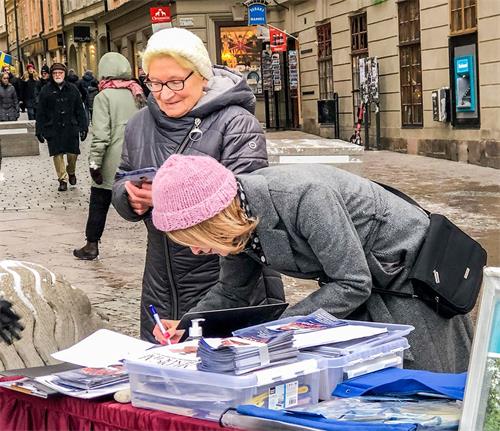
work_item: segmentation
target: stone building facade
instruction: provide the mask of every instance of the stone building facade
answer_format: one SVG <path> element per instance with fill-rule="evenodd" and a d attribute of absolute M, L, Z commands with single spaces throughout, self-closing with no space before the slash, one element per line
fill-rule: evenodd
<path fill-rule="evenodd" d="M 9 48 L 15 54 L 13 4 L 17 2 L 20 40 L 24 60 L 36 61 L 38 68 L 44 61 L 50 64 L 54 58 L 64 61 L 81 75 L 85 69 L 96 70 L 98 59 L 109 50 L 121 52 L 128 58 L 136 72 L 141 63 L 140 54 L 152 32 L 149 8 L 170 4 L 173 25 L 191 30 L 204 40 L 213 62 L 234 67 L 246 77 L 257 98 L 257 116 L 267 127 L 299 129 L 329 138 L 337 132 L 340 138 L 347 140 L 353 135 L 362 93 L 358 64 L 365 58 L 376 57 L 378 61 L 378 81 L 380 120 L 380 148 L 444 158 L 500 168 L 499 144 L 500 140 L 500 48 L 500 1 L 486 0 L 278 0 L 268 2 L 267 15 L 268 28 L 247 25 L 247 8 L 238 0 L 179 0 L 175 2 L 136 0 L 35 0 L 5 0 Z M 269 53 L 269 29 L 273 26 L 283 30 L 289 35 L 285 53 Z M 369 137 L 371 148 L 376 142 L 376 106 L 372 103 L 369 110 Z M 333 100 L 338 100 L 337 115 L 320 122 L 320 116 Z M 43 9 L 44 20 L 34 19 L 40 4 Z M 49 3 L 54 16 L 52 28 L 48 26 Z M 40 39 L 46 54 L 40 54 Z"/>

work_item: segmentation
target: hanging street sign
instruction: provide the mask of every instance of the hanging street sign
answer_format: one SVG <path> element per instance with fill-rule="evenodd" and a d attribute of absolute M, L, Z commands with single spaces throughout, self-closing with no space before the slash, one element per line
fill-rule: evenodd
<path fill-rule="evenodd" d="M 268 4 L 266 0 L 250 0 L 244 3 L 248 9 L 248 25 L 266 25 L 267 21 L 266 17 L 267 5 Z"/>
<path fill-rule="evenodd" d="M 161 7 L 151 7 L 150 10 L 151 21 L 152 25 L 153 33 L 162 29 L 172 27 L 172 22 L 171 11 L 169 6 L 163 6 Z"/>
<path fill-rule="evenodd" d="M 270 30 L 270 46 L 272 52 L 286 52 L 287 48 L 287 35 L 286 33 L 275 28 L 271 27 Z"/>

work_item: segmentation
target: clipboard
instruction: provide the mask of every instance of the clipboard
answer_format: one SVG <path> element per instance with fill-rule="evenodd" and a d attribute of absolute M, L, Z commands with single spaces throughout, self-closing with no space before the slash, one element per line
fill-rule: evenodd
<path fill-rule="evenodd" d="M 177 328 L 185 331 L 180 341 L 185 340 L 188 336 L 188 330 L 191 325 L 191 319 L 204 318 L 205 320 L 201 325 L 203 333 L 203 337 L 227 337 L 232 336 L 232 332 L 239 329 L 260 324 L 278 319 L 288 306 L 288 303 L 277 303 L 275 304 L 269 304 L 254 306 L 225 309 L 214 310 L 194 312 L 189 312 L 183 315 Z"/>

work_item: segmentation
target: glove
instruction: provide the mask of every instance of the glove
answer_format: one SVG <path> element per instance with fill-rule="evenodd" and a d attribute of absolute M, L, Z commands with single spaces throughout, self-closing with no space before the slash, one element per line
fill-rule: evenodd
<path fill-rule="evenodd" d="M 36 136 L 38 140 L 40 143 L 44 143 L 45 141 L 44 137 L 39 133 L 37 134 L 36 135 Z"/>
<path fill-rule="evenodd" d="M 85 141 L 86 138 L 88 133 L 87 131 L 83 130 L 84 131 L 80 131 L 80 137 L 81 141 Z"/>
<path fill-rule="evenodd" d="M 103 182 L 103 178 L 102 173 L 100 168 L 94 168 L 96 169 L 90 168 L 90 174 L 93 180 L 96 184 L 101 185 Z"/>
<path fill-rule="evenodd" d="M 25 107 L 24 102 L 20 101 L 19 103 L 19 107 L 21 111 L 21 112 L 25 112 Z"/>
<path fill-rule="evenodd" d="M 0 300 L 0 339 L 4 340 L 8 344 L 12 343 L 14 339 L 21 339 L 19 332 L 23 330 L 23 326 L 19 322 L 19 316 L 11 310 L 12 303 L 4 300 Z"/>

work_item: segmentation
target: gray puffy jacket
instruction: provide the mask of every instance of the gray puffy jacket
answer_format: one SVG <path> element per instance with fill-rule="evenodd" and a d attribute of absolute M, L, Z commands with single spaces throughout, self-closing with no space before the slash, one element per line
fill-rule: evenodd
<path fill-rule="evenodd" d="M 202 132 L 201 136 L 194 132 L 183 154 L 204 155 L 211 156 L 236 173 L 246 173 L 268 166 L 265 136 L 259 122 L 253 114 L 255 107 L 255 97 L 242 77 L 226 68 L 214 66 L 214 77 L 208 83 L 205 94 L 191 112 L 180 118 L 169 118 L 161 111 L 152 95 L 148 99 L 148 106 L 133 116 L 127 124 L 121 162 L 118 170 L 127 171 L 153 166 L 159 168 L 168 157 L 175 152 L 194 127 L 195 121 Z M 154 324 L 148 312 L 148 305 L 154 304 L 161 318 L 178 319 L 198 302 L 218 280 L 220 267 L 218 256 L 202 255 L 193 255 L 189 249 L 170 242 L 165 235 L 154 227 L 150 212 L 139 217 L 128 204 L 128 197 L 124 186 L 125 180 L 116 180 L 113 187 L 113 205 L 122 217 L 130 221 L 144 220 L 148 231 L 148 241 L 141 302 L 141 338 L 153 341 L 152 331 Z M 284 301 L 283 286 L 278 274 L 272 272 L 265 275 L 265 289 L 257 289 L 255 298 L 250 298 L 250 302 L 255 304 Z"/>
<path fill-rule="evenodd" d="M 19 117 L 19 108 L 17 96 L 15 89 L 10 83 L 8 86 L 0 85 L 0 121 L 16 121 Z"/>

